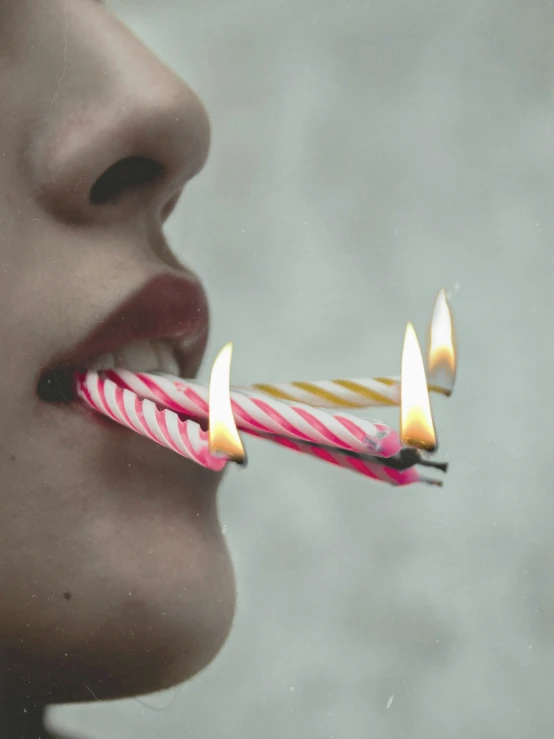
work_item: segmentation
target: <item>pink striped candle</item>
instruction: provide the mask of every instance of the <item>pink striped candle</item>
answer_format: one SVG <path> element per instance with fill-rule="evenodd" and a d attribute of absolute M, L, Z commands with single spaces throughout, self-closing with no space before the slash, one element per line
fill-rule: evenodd
<path fill-rule="evenodd" d="M 93 371 L 75 376 L 77 394 L 85 404 L 116 422 L 205 467 L 217 471 L 223 469 L 228 460 L 209 451 L 207 434 L 192 420 L 181 420 L 176 412 L 166 409 L 160 409 L 152 400 L 139 398 L 136 393 Z M 310 455 L 329 463 L 394 486 L 400 486 L 421 482 L 439 485 L 443 483 L 423 477 L 414 467 L 400 470 L 388 467 L 385 458 L 377 462 L 369 456 L 331 447 L 323 447 L 298 440 L 276 435 L 270 435 L 251 429 L 247 433 L 305 454 Z"/>
<path fill-rule="evenodd" d="M 219 455 L 211 453 L 208 446 L 208 435 L 195 421 L 179 419 L 178 414 L 166 409 L 160 410 L 152 400 L 138 398 L 135 393 L 118 385 L 114 382 L 99 375 L 96 371 L 89 371 L 85 374 L 79 374 L 75 377 L 77 394 L 88 406 L 120 424 L 185 457 L 211 470 L 220 471 L 226 466 L 228 459 Z"/>
<path fill-rule="evenodd" d="M 386 458 L 397 454 L 403 446 L 397 431 L 381 422 L 373 422 L 343 413 L 334 413 L 296 403 L 286 404 L 270 398 L 262 398 L 251 394 L 247 396 L 232 390 L 230 395 L 233 414 L 237 426 L 240 430 L 274 434 L 305 442 L 328 446 Z M 119 385 L 132 391 L 142 398 L 147 398 L 165 408 L 196 418 L 208 418 L 208 389 L 200 384 L 167 375 L 147 373 L 135 373 L 124 369 L 116 368 L 104 371 L 105 376 Z"/>
<path fill-rule="evenodd" d="M 286 447 L 295 451 L 313 456 L 326 462 L 352 471 L 375 480 L 387 483 L 394 486 L 403 486 L 416 483 L 424 483 L 438 486 L 442 486 L 442 482 L 421 475 L 415 467 L 399 470 L 387 466 L 386 461 L 379 463 L 371 460 L 366 456 L 346 453 L 342 450 L 326 448 L 289 438 L 252 432 L 247 432 L 258 437 Z"/>

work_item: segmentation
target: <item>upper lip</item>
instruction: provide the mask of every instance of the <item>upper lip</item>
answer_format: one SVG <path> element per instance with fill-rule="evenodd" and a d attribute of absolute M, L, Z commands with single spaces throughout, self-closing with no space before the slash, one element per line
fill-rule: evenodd
<path fill-rule="evenodd" d="M 137 292 L 129 297 L 95 327 L 90 334 L 71 350 L 56 358 L 50 367 L 64 367 L 85 368 L 88 363 L 98 356 L 112 352 L 130 341 L 144 339 L 166 339 L 173 343 L 182 376 L 189 376 L 197 371 L 207 343 L 209 324 L 208 302 L 202 285 L 196 278 L 166 273 L 155 276 Z"/>

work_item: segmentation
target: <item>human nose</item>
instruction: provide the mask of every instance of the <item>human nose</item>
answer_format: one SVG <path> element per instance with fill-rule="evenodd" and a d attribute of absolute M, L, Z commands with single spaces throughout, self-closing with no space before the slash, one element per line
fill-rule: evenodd
<path fill-rule="evenodd" d="M 73 30 L 69 44 L 75 46 L 80 55 L 66 67 L 66 74 L 49 116 L 38 123 L 26 150 L 32 189 L 41 205 L 60 220 L 72 224 L 112 223 L 131 218 L 158 218 L 161 222 L 173 207 L 183 187 L 203 166 L 207 157 L 210 139 L 210 124 L 205 108 L 193 91 L 167 68 L 124 27 L 104 10 L 98 9 L 89 19 L 88 27 L 79 15 L 67 26 Z M 93 33 L 98 43 L 80 43 L 79 35 Z"/>

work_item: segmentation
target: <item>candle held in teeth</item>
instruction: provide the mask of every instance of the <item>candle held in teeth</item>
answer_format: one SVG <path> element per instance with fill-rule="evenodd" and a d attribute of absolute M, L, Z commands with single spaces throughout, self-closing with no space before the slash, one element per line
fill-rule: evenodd
<path fill-rule="evenodd" d="M 183 421 L 172 411 L 158 409 L 153 401 L 138 398 L 136 394 L 99 375 L 94 371 L 90 371 L 85 374 L 79 374 L 75 377 L 77 394 L 86 405 L 120 424 L 193 461 L 202 466 L 215 471 L 223 470 L 228 461 L 227 457 L 211 453 L 208 444 L 208 434 L 192 421 Z"/>
<path fill-rule="evenodd" d="M 316 407 L 357 409 L 369 407 L 400 405 L 400 377 L 379 376 L 374 378 L 325 380 L 321 381 L 303 381 L 280 383 L 260 383 L 234 389 L 247 394 L 263 394 L 284 402 L 298 402 Z M 457 368 L 454 325 L 445 290 L 443 288 L 437 296 L 430 325 L 427 358 L 428 390 L 435 393 L 450 396 L 454 386 Z"/>
<path fill-rule="evenodd" d="M 76 375 L 76 393 L 87 406 L 151 440 L 209 469 L 218 471 L 224 468 L 229 459 L 210 453 L 208 446 L 208 434 L 192 421 L 181 421 L 175 412 L 168 410 L 160 410 L 153 401 L 140 398 L 132 391 L 117 384 L 92 370 L 85 375 Z M 250 430 L 250 433 L 301 453 L 310 455 L 329 463 L 395 486 L 424 482 L 439 483 L 425 479 L 413 468 L 399 470 L 387 467 L 385 458 L 381 463 L 359 458 L 354 454 L 349 455 L 342 450 L 334 448 L 324 448 L 284 437 L 270 436 Z"/>
<path fill-rule="evenodd" d="M 329 463 L 352 471 L 375 480 L 385 482 L 394 486 L 402 486 L 417 483 L 424 483 L 442 487 L 442 482 L 425 477 L 413 466 L 409 466 L 397 468 L 389 466 L 386 458 L 372 458 L 368 455 L 358 455 L 334 448 L 320 446 L 276 435 L 268 435 L 249 432 L 259 438 L 267 440 L 295 451 L 315 457 Z"/>
<path fill-rule="evenodd" d="M 315 407 L 356 409 L 380 406 L 397 406 L 400 402 L 400 378 L 392 377 L 379 377 L 375 378 L 323 380 L 317 381 L 303 381 L 280 383 L 260 383 L 232 389 L 248 395 L 262 394 L 284 402 L 298 402 Z M 431 390 L 441 391 L 439 389 L 430 387 Z"/>
<path fill-rule="evenodd" d="M 397 431 L 379 422 L 373 422 L 344 414 L 335 414 L 297 404 L 286 404 L 273 400 L 231 392 L 231 402 L 235 423 L 240 430 L 282 435 L 292 439 L 385 457 L 396 455 L 403 446 Z M 171 410 L 197 418 L 208 418 L 208 391 L 204 386 L 167 375 L 144 373 L 136 373 L 117 368 L 105 371 L 106 377 L 136 393 L 140 397 L 147 398 Z"/>

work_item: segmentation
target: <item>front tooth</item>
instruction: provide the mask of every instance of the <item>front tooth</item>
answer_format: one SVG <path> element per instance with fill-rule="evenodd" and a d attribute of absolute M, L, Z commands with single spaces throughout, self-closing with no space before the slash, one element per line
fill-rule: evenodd
<path fill-rule="evenodd" d="M 153 342 L 158 360 L 158 366 L 161 372 L 176 376 L 179 376 L 180 369 L 172 347 L 167 342 L 161 341 Z"/>
<path fill-rule="evenodd" d="M 119 349 L 115 354 L 115 365 L 135 372 L 141 371 L 145 372 L 157 369 L 159 365 L 158 357 L 151 341 L 147 340 L 141 340 L 128 343 Z"/>
<path fill-rule="evenodd" d="M 111 369 L 115 367 L 115 358 L 112 353 L 108 353 L 100 356 L 90 363 L 90 368 L 98 371 L 107 369 Z"/>

